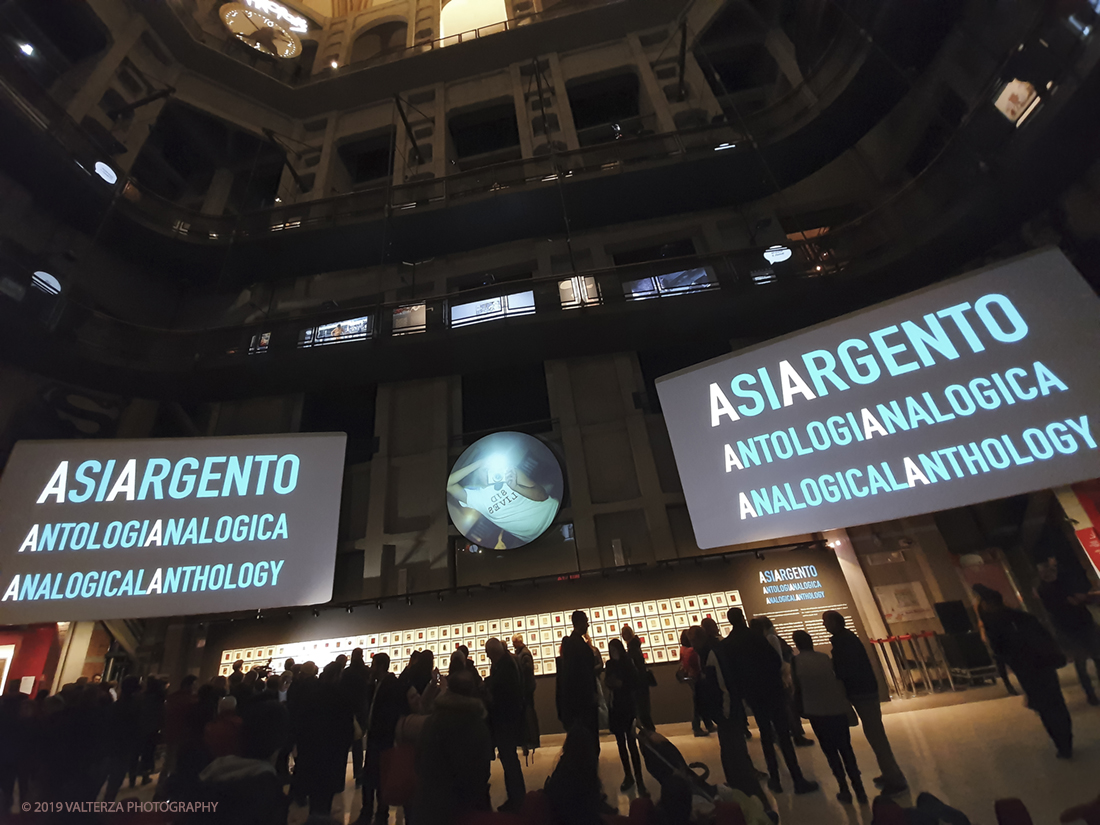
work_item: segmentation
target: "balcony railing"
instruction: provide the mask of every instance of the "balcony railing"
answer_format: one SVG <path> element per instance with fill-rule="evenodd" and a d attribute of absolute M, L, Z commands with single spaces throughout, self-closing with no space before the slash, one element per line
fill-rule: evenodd
<path fill-rule="evenodd" d="M 562 0 L 548 9 L 512 18 L 471 30 L 433 39 L 420 41 L 410 46 L 383 51 L 369 58 L 333 68 L 323 67 L 321 71 L 313 71 L 313 67 L 304 65 L 298 59 L 284 60 L 266 55 L 242 43 L 216 20 L 198 21 L 184 3 L 174 2 L 165 4 L 194 41 L 231 59 L 291 87 L 305 86 L 444 48 L 547 21 L 590 8 L 627 2 L 625 0 Z"/>

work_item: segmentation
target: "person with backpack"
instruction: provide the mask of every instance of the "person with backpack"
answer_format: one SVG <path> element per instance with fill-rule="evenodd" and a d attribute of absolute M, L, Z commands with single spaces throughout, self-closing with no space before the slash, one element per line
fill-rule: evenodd
<path fill-rule="evenodd" d="M 747 722 L 733 661 L 729 659 L 721 640 L 716 641 L 698 625 L 689 629 L 690 639 L 701 663 L 701 671 L 698 683 L 701 710 L 716 723 L 723 771 L 728 786 L 749 796 L 760 798 L 766 811 L 772 808 L 760 785 L 759 775 L 751 760 L 743 733 Z"/>
<path fill-rule="evenodd" d="M 1057 748 L 1057 759 L 1071 759 L 1073 752 L 1072 720 L 1063 696 L 1057 670 L 1068 661 L 1051 635 L 1035 617 L 1023 611 L 1005 607 L 1002 593 L 978 583 L 973 589 L 980 600 L 979 608 L 990 644 L 995 654 L 1002 657 L 1015 674 L 1027 698 L 1028 707 L 1038 713 L 1045 728 Z"/>

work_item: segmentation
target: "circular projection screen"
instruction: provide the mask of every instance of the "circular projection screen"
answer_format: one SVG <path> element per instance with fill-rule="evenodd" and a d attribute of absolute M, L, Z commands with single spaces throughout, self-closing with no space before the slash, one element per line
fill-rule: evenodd
<path fill-rule="evenodd" d="M 448 511 L 453 522 L 465 538 L 480 546 L 492 549 L 514 549 L 533 542 L 551 526 L 561 505 L 564 483 L 560 464 L 552 452 L 539 440 L 523 433 L 503 432 L 484 437 L 466 449 L 456 462 L 448 480 L 447 492 Z"/>

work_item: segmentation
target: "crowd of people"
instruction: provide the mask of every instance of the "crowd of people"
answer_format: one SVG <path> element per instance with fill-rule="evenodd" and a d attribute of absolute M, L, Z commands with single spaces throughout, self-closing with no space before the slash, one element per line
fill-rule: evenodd
<path fill-rule="evenodd" d="M 465 647 L 459 647 L 441 669 L 430 651 L 415 652 L 401 674 L 391 672 L 389 657 L 380 652 L 367 662 L 360 648 L 322 667 L 287 659 L 281 670 L 235 664 L 232 673 L 203 683 L 187 675 L 173 691 L 163 678 L 127 676 L 118 683 L 81 679 L 51 696 L 44 690 L 32 699 L 11 686 L 0 700 L 0 811 L 9 812 L 15 799 L 61 801 L 114 800 L 128 779 L 131 788 L 159 774 L 154 799 L 218 803 L 217 821 L 240 823 L 285 823 L 291 800 L 323 819 L 345 786 L 349 756 L 356 786 L 363 787 L 359 825 L 388 822 L 390 805 L 402 805 L 406 822 L 447 825 L 490 809 L 490 762 L 500 760 L 506 799 L 500 811 L 521 811 L 528 793 L 519 756 L 540 747 L 533 658 L 519 634 L 508 644 L 493 637 L 484 648 L 492 667 L 484 680 Z M 816 650 L 808 632 L 795 631 L 791 648 L 765 616 L 748 621 L 736 606 L 727 615 L 731 630 L 725 637 L 711 618 L 683 632 L 678 678 L 692 687 L 695 736 L 717 735 L 725 784 L 775 822 L 765 786 L 774 793 L 813 794 L 821 785 L 802 773 L 797 748 L 819 745 L 831 770 L 841 804 L 868 803 L 868 793 L 852 745 L 852 727 L 861 727 L 880 770 L 871 782 L 886 799 L 908 789 L 882 724 L 879 680 L 864 646 L 839 613 L 828 611 L 821 617 L 831 641 L 831 656 Z M 659 785 L 662 822 L 686 823 L 691 815 L 693 789 L 682 771 L 654 769 L 671 747 L 654 729 L 649 694 L 655 684 L 638 639 L 628 625 L 608 646 L 607 661 L 588 635 L 588 616 L 577 610 L 558 657 L 555 705 L 567 737 L 559 761 L 541 792 L 555 825 L 594 824 L 613 811 L 599 779 L 600 730 L 610 730 L 616 741 L 624 778 L 618 790 L 648 798 L 647 775 Z M 1005 607 L 999 592 L 978 585 L 979 611 L 993 651 L 1014 673 L 1063 757 L 1072 754 L 1072 729 L 1055 670 L 1065 662 L 1053 637 L 1029 614 Z M 1067 600 L 1060 618 L 1076 635 L 1078 658 L 1095 658 L 1100 629 L 1084 622 L 1079 594 L 1049 586 L 1046 598 Z M 748 752 L 749 714 L 756 719 L 766 770 L 757 769 Z M 804 718 L 816 739 L 807 737 Z"/>

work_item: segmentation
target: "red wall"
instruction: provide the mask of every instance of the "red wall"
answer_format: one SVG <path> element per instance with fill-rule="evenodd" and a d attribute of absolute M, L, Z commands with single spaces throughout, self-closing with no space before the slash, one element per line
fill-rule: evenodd
<path fill-rule="evenodd" d="M 23 630 L 0 630 L 0 645 L 14 644 L 16 647 L 14 656 L 8 675 L 8 683 L 14 680 L 18 684 L 22 677 L 31 676 L 36 678 L 35 691 L 44 687 L 49 689 L 60 653 L 57 626 L 52 624 L 32 625 Z"/>

